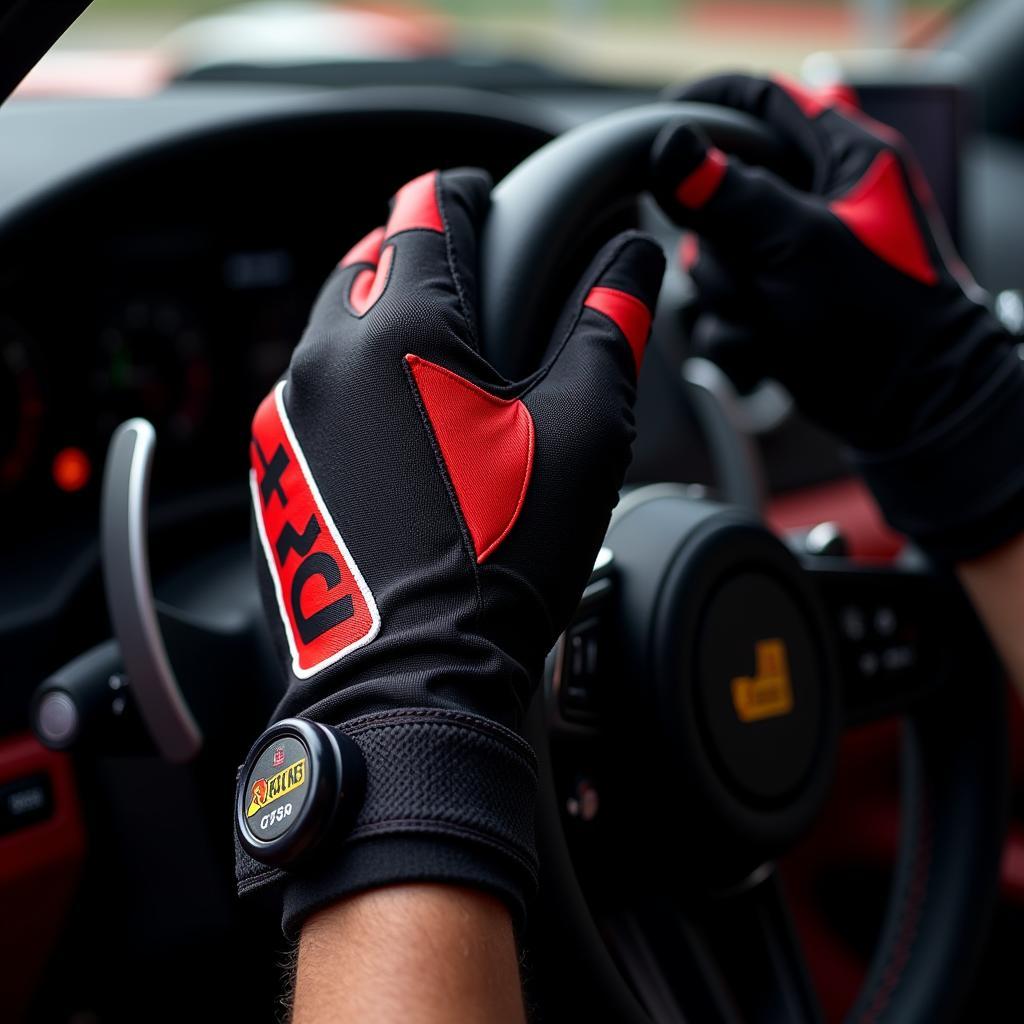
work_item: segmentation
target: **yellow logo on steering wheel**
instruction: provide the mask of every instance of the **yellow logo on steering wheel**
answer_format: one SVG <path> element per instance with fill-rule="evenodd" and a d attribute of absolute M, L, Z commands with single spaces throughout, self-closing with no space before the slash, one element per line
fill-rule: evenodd
<path fill-rule="evenodd" d="M 755 677 L 741 676 L 731 680 L 732 701 L 737 715 L 742 722 L 747 723 L 787 715 L 793 709 L 793 694 L 786 647 L 783 640 L 776 638 L 758 641 L 755 646 Z"/>

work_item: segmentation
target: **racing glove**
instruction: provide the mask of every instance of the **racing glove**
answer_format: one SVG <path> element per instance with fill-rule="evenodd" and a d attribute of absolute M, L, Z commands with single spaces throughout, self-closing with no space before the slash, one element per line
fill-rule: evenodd
<path fill-rule="evenodd" d="M 251 482 L 263 603 L 290 684 L 273 718 L 300 716 L 338 728 L 360 747 L 366 764 L 365 797 L 350 831 L 307 864 L 272 870 L 236 851 L 240 892 L 283 881 L 284 931 L 293 935 L 310 912 L 349 893 L 392 883 L 436 880 L 482 888 L 504 899 L 519 922 L 536 883 L 534 754 L 517 731 L 549 650 L 568 623 L 592 569 L 630 458 L 636 378 L 665 264 L 660 247 L 637 232 L 620 235 L 603 248 L 568 304 L 540 365 L 525 381 L 506 381 L 480 353 L 476 240 L 489 203 L 490 181 L 482 171 L 461 169 L 422 175 L 396 193 L 388 222 L 355 245 L 325 284 L 287 371 L 254 415 Z"/>
<path fill-rule="evenodd" d="M 690 339 L 695 348 L 719 362 L 743 386 L 767 374 L 788 386 L 802 411 L 846 442 L 851 459 L 873 491 L 888 521 L 938 557 L 959 560 L 993 549 L 1024 529 L 1024 370 L 1011 341 L 954 252 L 927 185 L 900 136 L 841 101 L 830 104 L 796 84 L 728 74 L 677 91 L 674 98 L 729 106 L 764 120 L 803 156 L 812 175 L 808 191 L 798 190 L 771 173 L 726 156 L 690 125 L 668 127 L 659 137 L 652 153 L 656 198 L 674 220 L 699 235 L 697 246 L 684 244 L 699 297 Z"/>

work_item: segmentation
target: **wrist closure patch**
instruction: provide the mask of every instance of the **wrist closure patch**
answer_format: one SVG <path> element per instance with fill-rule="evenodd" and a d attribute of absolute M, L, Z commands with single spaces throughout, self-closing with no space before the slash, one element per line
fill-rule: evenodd
<path fill-rule="evenodd" d="M 423 708 L 379 712 L 344 722 L 339 727 L 362 751 L 366 769 L 365 797 L 349 832 L 292 869 L 271 868 L 250 858 L 235 837 L 236 880 L 240 896 L 269 885 L 301 879 L 316 894 L 306 912 L 348 893 L 407 880 L 445 880 L 496 889 L 514 903 L 522 905 L 537 886 L 537 859 L 534 828 L 537 775 L 536 758 L 530 746 L 513 731 L 474 714 Z M 377 840 L 397 840 L 405 837 L 417 840 L 405 846 L 416 851 L 415 863 L 406 864 L 392 855 L 380 857 L 377 872 L 372 858 L 354 851 Z M 453 868 L 452 864 L 485 864 L 478 879 L 476 871 Z M 429 839 L 437 842 L 438 865 L 432 868 Z M 296 928 L 305 914 L 301 910 L 288 915 Z M 359 864 L 352 877 L 346 878 L 346 863 Z M 508 882 L 491 882 L 496 875 Z M 402 845 L 391 842 L 391 851 Z"/>

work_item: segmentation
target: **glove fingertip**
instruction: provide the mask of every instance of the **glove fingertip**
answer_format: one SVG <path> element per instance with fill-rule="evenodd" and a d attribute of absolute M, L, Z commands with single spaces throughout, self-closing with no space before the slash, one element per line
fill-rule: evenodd
<path fill-rule="evenodd" d="M 723 179 L 728 161 L 724 154 L 712 144 L 704 132 L 696 126 L 686 122 L 678 122 L 663 128 L 656 139 L 651 152 L 653 190 L 660 204 L 677 219 L 686 222 L 688 212 L 701 209 L 716 193 Z"/>
<path fill-rule="evenodd" d="M 352 246 L 339 262 L 338 266 L 343 269 L 358 264 L 366 264 L 375 266 L 379 263 L 381 250 L 384 244 L 385 232 L 385 226 L 378 226 L 370 231 Z"/>
<path fill-rule="evenodd" d="M 666 264 L 666 258 L 662 246 L 651 236 L 635 230 L 622 233 L 611 243 L 615 250 L 614 255 L 597 278 L 594 284 L 626 291 L 635 296 L 653 311 L 656 305 Z"/>
<path fill-rule="evenodd" d="M 466 210 L 473 225 L 478 225 L 486 211 L 490 192 L 491 180 L 487 172 L 474 168 L 459 168 L 445 171 L 434 170 L 420 175 L 403 185 L 394 195 L 385 232 L 386 241 L 399 233 L 421 229 L 438 232 L 444 231 L 445 211 L 445 206 L 453 201 Z"/>
<path fill-rule="evenodd" d="M 481 224 L 489 206 L 493 180 L 488 171 L 477 167 L 459 167 L 440 172 L 440 185 L 446 201 L 455 201 L 464 207 L 468 214 L 470 223 L 477 227 Z"/>
<path fill-rule="evenodd" d="M 443 183 L 447 186 L 457 189 L 490 191 L 493 187 L 493 179 L 490 173 L 484 168 L 475 166 L 460 166 L 447 169 L 440 172 Z"/>
<path fill-rule="evenodd" d="M 764 89 L 769 84 L 769 80 L 761 76 L 751 75 L 738 70 L 732 71 L 727 70 L 693 81 L 669 85 L 661 92 L 661 99 L 676 102 L 698 102 L 746 109 Z"/>
<path fill-rule="evenodd" d="M 583 306 L 605 315 L 615 324 L 628 343 L 638 372 L 646 345 L 666 263 L 663 249 L 652 238 L 637 232 L 630 232 L 616 239 L 617 252 L 584 297 Z"/>
<path fill-rule="evenodd" d="M 691 173 L 704 159 L 712 145 L 707 135 L 702 128 L 688 121 L 676 121 L 665 126 L 658 134 L 652 147 L 651 158 L 655 169 L 659 171 L 668 171 L 671 179 Z"/>

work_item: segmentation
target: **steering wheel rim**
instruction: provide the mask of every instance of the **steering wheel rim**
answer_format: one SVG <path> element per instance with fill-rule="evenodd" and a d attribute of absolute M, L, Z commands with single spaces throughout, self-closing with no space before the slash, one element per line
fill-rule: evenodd
<path fill-rule="evenodd" d="M 798 159 L 763 123 L 737 111 L 697 103 L 660 103 L 634 108 L 589 122 L 554 139 L 520 164 L 495 187 L 481 242 L 481 309 L 483 346 L 488 359 L 511 379 L 524 377 L 536 352 L 535 322 L 544 292 L 535 283 L 548 281 L 565 258 L 572 253 L 595 212 L 603 210 L 616 199 L 643 191 L 648 177 L 650 149 L 658 133 L 664 126 L 684 120 L 700 125 L 718 145 L 748 161 L 790 176 L 799 171 Z"/>
<path fill-rule="evenodd" d="M 893 570 L 870 583 L 881 596 L 911 577 L 944 594 L 968 637 L 957 663 L 974 677 L 966 706 L 953 684 L 940 686 L 924 701 L 895 708 L 905 718 L 901 842 L 886 917 L 864 985 L 848 1019 L 859 1021 L 923 1022 L 952 1019 L 966 992 L 994 903 L 1006 799 L 1006 744 L 1004 692 L 996 663 L 963 597 L 930 572 Z M 524 375 L 535 356 L 543 294 L 583 229 L 608 204 L 643 191 L 651 144 L 661 128 L 683 119 L 701 125 L 716 144 L 746 160 L 792 176 L 794 159 L 764 125 L 732 111 L 694 104 L 663 104 L 624 111 L 568 132 L 532 155 L 497 186 L 481 246 L 482 315 L 488 358 L 513 379 Z M 640 1023 L 683 1019 L 665 976 L 647 985 L 634 969 L 625 980 L 622 956 L 611 957 L 573 866 L 553 774 L 549 738 L 551 687 L 531 708 L 528 726 L 542 759 L 542 790 L 539 823 L 547 898 L 554 911 L 545 916 L 546 926 L 564 924 L 581 951 L 574 961 L 592 966 L 585 983 L 601 987 L 599 1000 L 617 1019 Z M 768 1007 L 758 1019 L 821 1019 L 804 966 L 794 999 Z M 826 565 L 822 581 L 832 571 L 845 588 L 858 573 L 845 563 Z M 783 908 L 780 946 L 799 943 Z M 782 899 L 777 889 L 770 889 L 769 901 Z"/>

